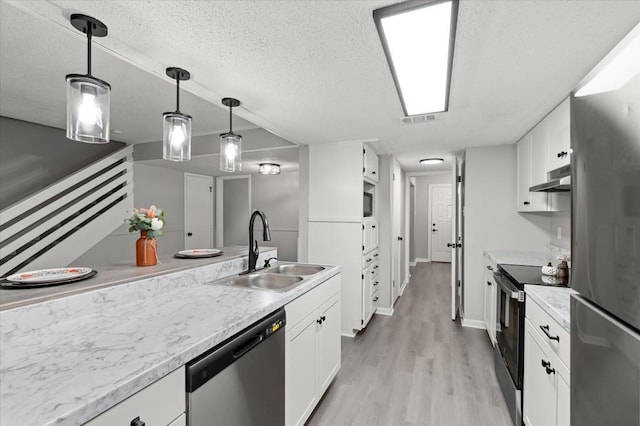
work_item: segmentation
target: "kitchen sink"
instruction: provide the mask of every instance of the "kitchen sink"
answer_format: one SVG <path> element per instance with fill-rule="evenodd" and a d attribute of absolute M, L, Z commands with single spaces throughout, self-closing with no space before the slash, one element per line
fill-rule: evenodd
<path fill-rule="evenodd" d="M 276 291 L 285 292 L 295 287 L 303 281 L 303 278 L 299 276 L 285 275 L 278 273 L 268 273 L 256 273 L 237 277 L 228 281 L 228 285 L 240 287 L 271 290 Z"/>
<path fill-rule="evenodd" d="M 312 275 L 317 273 L 325 269 L 323 266 L 309 265 L 283 264 L 269 269 L 268 272 L 271 273 L 289 275 Z"/>

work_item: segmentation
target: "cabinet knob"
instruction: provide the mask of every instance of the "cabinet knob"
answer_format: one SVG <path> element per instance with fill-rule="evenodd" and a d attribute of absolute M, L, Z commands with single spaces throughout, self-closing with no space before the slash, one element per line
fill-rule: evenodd
<path fill-rule="evenodd" d="M 489 281 L 487 281 L 487 285 L 490 286 L 493 284 Z"/>
<path fill-rule="evenodd" d="M 548 375 L 555 374 L 555 369 L 553 368 L 551 368 L 551 363 L 548 361 L 544 361 L 546 360 L 542 359 L 541 362 L 542 367 L 545 368 L 546 372 Z"/>
<path fill-rule="evenodd" d="M 315 321 L 319 324 L 323 324 L 321 323 L 323 322 L 321 318 L 320 318 Z"/>
<path fill-rule="evenodd" d="M 456 247 L 456 244 L 448 243 L 447 242 L 447 247 L 454 248 Z"/>
<path fill-rule="evenodd" d="M 397 238 L 398 241 L 403 241 L 403 237 L 399 236 Z"/>
<path fill-rule="evenodd" d="M 560 151 L 562 152 L 557 153 L 557 157 L 560 158 L 562 158 L 568 155 L 568 152 L 564 151 Z"/>
<path fill-rule="evenodd" d="M 326 321 L 326 316 L 322 315 L 324 316 L 321 316 L 321 319 L 323 322 Z"/>
<path fill-rule="evenodd" d="M 378 297 L 377 295 L 376 297 L 374 297 L 373 301 L 376 302 L 377 302 L 379 298 Z"/>
<path fill-rule="evenodd" d="M 524 205 L 530 205 L 530 202 L 528 201 L 523 202 Z"/>
<path fill-rule="evenodd" d="M 187 235 L 189 237 L 191 237 L 193 235 L 192 232 L 187 232 L 186 236 Z"/>
<path fill-rule="evenodd" d="M 145 426 L 145 422 L 141 421 L 139 416 L 135 418 L 130 422 L 130 426 Z"/>
<path fill-rule="evenodd" d="M 377 281 L 372 284 L 375 286 L 376 286 L 380 283 Z"/>
<path fill-rule="evenodd" d="M 373 173 L 375 176 L 376 172 L 377 171 L 372 171 L 372 175 Z"/>
<path fill-rule="evenodd" d="M 491 271 L 493 271 L 493 267 L 488 265 L 489 266 L 486 266 L 487 269 Z"/>

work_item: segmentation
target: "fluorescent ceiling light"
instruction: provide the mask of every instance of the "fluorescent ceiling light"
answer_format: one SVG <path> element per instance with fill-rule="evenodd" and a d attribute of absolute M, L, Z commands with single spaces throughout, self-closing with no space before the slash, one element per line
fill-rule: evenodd
<path fill-rule="evenodd" d="M 440 158 L 426 158 L 428 159 L 424 159 L 420 160 L 420 164 L 427 165 L 432 165 L 439 164 L 444 162 L 444 159 Z"/>
<path fill-rule="evenodd" d="M 575 97 L 581 97 L 606 92 L 618 90 L 640 72 L 640 23 L 629 34 L 601 63 L 603 65 L 596 75 L 575 93 Z"/>
<path fill-rule="evenodd" d="M 446 111 L 448 107 L 448 100 L 458 4 L 458 0 L 417 0 L 393 5 L 373 11 L 373 15 L 404 111 L 406 116 Z"/>

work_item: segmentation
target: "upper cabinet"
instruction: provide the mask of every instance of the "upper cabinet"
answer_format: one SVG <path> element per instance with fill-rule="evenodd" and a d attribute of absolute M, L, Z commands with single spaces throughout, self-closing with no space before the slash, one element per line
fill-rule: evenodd
<path fill-rule="evenodd" d="M 547 156 L 547 170 L 550 171 L 568 165 L 570 161 L 570 102 L 568 97 L 545 118 L 548 123 Z"/>
<path fill-rule="evenodd" d="M 373 182 L 378 182 L 379 172 L 379 160 L 377 154 L 369 146 L 365 145 L 363 149 L 363 171 L 364 179 Z"/>
<path fill-rule="evenodd" d="M 517 144 L 517 160 L 518 174 L 517 197 L 517 211 L 524 212 L 570 211 L 570 196 L 568 192 L 553 193 L 541 192 L 530 192 L 529 187 L 548 182 L 548 172 L 570 164 L 570 132 L 569 99 L 568 97 L 524 136 Z"/>

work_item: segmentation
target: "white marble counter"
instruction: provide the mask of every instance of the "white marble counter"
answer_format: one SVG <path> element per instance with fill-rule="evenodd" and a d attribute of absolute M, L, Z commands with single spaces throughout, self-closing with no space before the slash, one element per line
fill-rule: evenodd
<path fill-rule="evenodd" d="M 536 285 L 525 285 L 525 292 L 528 298 L 533 300 L 547 313 L 563 327 L 568 332 L 570 332 L 570 294 L 578 294 L 575 290 L 565 287 L 540 286 Z"/>
<path fill-rule="evenodd" d="M 504 250 L 486 250 L 482 253 L 491 259 L 495 264 L 507 264 L 531 266 L 541 266 L 545 265 L 549 262 L 551 262 L 555 265 L 557 261 L 551 253 L 539 252 L 512 251 Z"/>
<path fill-rule="evenodd" d="M 289 292 L 283 293 L 227 287 L 205 282 L 240 272 L 247 259 L 232 259 L 199 271 L 186 270 L 7 310 L 0 312 L 0 425 L 80 425 L 176 369 L 200 354 L 340 272 L 341 267 L 328 267 Z"/>

